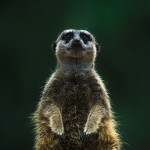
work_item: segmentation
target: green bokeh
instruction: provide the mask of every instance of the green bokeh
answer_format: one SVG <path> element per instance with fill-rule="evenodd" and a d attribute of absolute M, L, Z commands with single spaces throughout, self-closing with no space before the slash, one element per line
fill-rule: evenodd
<path fill-rule="evenodd" d="M 41 1 L 37 0 L 23 0 L 11 1 L 0 1 L 0 86 L 0 150 L 31 150 L 34 142 L 33 125 L 29 117 L 33 113 L 36 108 L 37 103 L 40 97 L 40 93 L 46 80 L 55 69 L 56 63 L 54 54 L 51 49 L 51 45 L 55 40 L 57 36 L 62 30 L 70 28 L 82 29 L 86 29 L 93 33 L 96 37 L 101 46 L 101 52 L 98 56 L 96 63 L 96 69 L 104 80 L 110 94 L 114 111 L 116 112 L 117 119 L 119 123 L 119 130 L 122 136 L 124 143 L 124 150 L 150 150 L 149 130 L 150 126 L 150 69 L 150 1 L 146 0 L 139 1 L 135 0 L 112 0 L 92 0 L 78 0 L 74 1 L 68 0 L 64 1 L 52 0 L 54 1 L 46 0 Z"/>

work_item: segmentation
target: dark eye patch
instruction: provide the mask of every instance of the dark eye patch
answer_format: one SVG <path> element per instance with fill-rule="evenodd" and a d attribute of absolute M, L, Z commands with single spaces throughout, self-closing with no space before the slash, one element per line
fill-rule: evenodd
<path fill-rule="evenodd" d="M 61 38 L 61 40 L 62 40 L 66 41 L 64 42 L 67 43 L 74 37 L 74 33 L 72 32 L 67 32 L 69 33 L 64 33 Z"/>
<path fill-rule="evenodd" d="M 83 32 L 81 32 L 80 35 L 81 38 L 86 45 L 88 41 L 92 41 L 92 40 L 91 36 Z"/>

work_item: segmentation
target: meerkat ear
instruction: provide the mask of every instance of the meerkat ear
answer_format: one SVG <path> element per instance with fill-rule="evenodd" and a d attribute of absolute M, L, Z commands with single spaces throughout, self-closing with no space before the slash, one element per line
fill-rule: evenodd
<path fill-rule="evenodd" d="M 97 52 L 100 52 L 100 45 L 96 43 L 96 48 Z"/>
<path fill-rule="evenodd" d="M 53 52 L 54 50 L 55 52 L 56 46 L 57 43 L 55 41 L 52 45 Z"/>

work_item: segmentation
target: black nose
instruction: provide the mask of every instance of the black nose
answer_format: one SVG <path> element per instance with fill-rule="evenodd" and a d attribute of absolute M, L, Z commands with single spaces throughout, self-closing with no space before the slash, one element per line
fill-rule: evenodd
<path fill-rule="evenodd" d="M 82 48 L 82 45 L 79 39 L 75 39 L 74 41 L 73 39 L 71 46 L 72 44 L 72 48 Z"/>

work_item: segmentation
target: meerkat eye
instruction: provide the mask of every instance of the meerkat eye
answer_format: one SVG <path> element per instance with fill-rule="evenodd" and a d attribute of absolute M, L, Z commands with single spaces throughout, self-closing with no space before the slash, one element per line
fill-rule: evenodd
<path fill-rule="evenodd" d="M 72 39 L 74 35 L 73 32 L 69 32 L 67 33 L 62 35 L 61 39 L 66 41 L 64 42 L 67 43 Z"/>
<path fill-rule="evenodd" d="M 81 31 L 80 36 L 81 38 L 86 45 L 88 41 L 92 41 L 92 40 L 90 36 L 91 35 L 89 35 L 85 33 L 82 33 Z"/>

